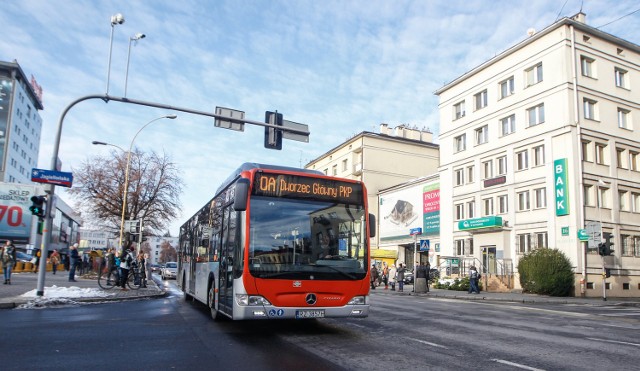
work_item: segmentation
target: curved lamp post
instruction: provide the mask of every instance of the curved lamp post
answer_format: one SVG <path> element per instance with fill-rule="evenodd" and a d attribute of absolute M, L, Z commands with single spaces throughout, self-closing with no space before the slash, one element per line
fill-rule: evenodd
<path fill-rule="evenodd" d="M 154 122 L 163 119 L 174 119 L 178 116 L 174 114 L 169 114 L 154 119 L 148 122 L 139 129 L 134 136 L 130 144 L 129 151 L 127 151 L 127 159 L 125 173 L 125 181 L 124 186 L 122 208 L 120 228 L 119 241 L 119 248 L 122 248 L 123 240 L 124 220 L 127 201 L 129 178 L 129 174 L 131 155 L 132 150 L 135 140 L 142 130 Z M 93 141 L 92 144 L 97 145 L 106 145 L 115 147 L 120 149 L 124 151 L 121 147 L 109 143 L 97 141 Z"/>

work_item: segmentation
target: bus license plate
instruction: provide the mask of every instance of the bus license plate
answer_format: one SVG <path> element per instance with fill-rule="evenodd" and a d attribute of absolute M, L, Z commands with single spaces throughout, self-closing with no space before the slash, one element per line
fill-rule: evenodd
<path fill-rule="evenodd" d="M 325 311 L 323 310 L 296 310 L 296 318 L 298 319 L 311 318 L 324 318 L 325 316 Z"/>

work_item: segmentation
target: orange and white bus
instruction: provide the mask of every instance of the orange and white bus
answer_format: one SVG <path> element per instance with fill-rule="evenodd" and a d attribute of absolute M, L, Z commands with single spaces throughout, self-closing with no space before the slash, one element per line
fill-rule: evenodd
<path fill-rule="evenodd" d="M 178 257 L 178 283 L 187 299 L 192 298 L 208 305 L 214 320 L 223 315 L 234 320 L 342 317 L 367 317 L 369 312 L 369 239 L 375 235 L 375 217 L 368 213 L 366 190 L 363 182 L 326 176 L 316 171 L 250 163 L 244 163 L 219 187 L 214 197 L 181 227 Z"/>

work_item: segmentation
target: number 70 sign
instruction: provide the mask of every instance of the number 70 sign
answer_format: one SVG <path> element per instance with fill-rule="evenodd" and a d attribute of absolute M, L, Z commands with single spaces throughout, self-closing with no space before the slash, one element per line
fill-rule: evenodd
<path fill-rule="evenodd" d="M 0 183 L 0 239 L 11 239 L 17 242 L 28 243 L 31 230 L 33 217 L 29 211 L 29 207 L 31 204 L 31 197 L 36 195 L 37 187 L 29 185 L 22 185 L 11 183 Z"/>

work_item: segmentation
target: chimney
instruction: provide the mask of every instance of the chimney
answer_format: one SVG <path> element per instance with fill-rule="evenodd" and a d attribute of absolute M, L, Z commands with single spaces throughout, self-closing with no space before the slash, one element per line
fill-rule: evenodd
<path fill-rule="evenodd" d="M 385 123 L 381 123 L 380 126 L 380 134 L 388 135 L 389 134 L 388 125 Z"/>
<path fill-rule="evenodd" d="M 582 12 L 580 12 L 570 18 L 574 20 L 574 21 L 586 24 L 586 14 Z"/>

